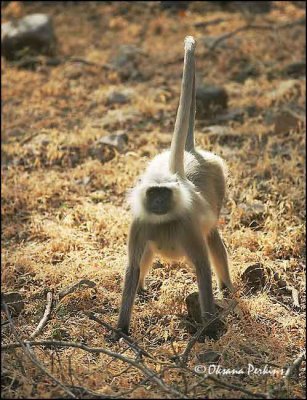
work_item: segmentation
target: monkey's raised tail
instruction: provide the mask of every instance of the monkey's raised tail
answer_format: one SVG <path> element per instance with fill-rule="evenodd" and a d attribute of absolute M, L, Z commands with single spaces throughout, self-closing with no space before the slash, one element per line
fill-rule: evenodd
<path fill-rule="evenodd" d="M 194 126 L 195 104 L 195 61 L 194 57 L 195 41 L 192 36 L 187 36 L 184 43 L 185 45 L 183 74 L 180 98 L 171 145 L 169 166 L 172 173 L 177 173 L 183 177 L 184 175 L 184 149 L 194 149 L 194 137 L 193 130 Z"/>

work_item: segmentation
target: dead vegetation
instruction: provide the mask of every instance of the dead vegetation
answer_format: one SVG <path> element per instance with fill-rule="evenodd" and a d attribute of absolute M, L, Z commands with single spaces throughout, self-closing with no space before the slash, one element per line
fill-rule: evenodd
<path fill-rule="evenodd" d="M 305 10 L 289 2 L 275 2 L 270 13 L 251 18 L 239 12 L 230 14 L 207 2 L 193 2 L 188 12 L 161 11 L 157 2 L 86 2 L 43 4 L 39 2 L 10 2 L 2 8 L 2 21 L 34 12 L 45 12 L 52 15 L 58 40 L 56 60 L 44 56 L 20 64 L 1 60 L 2 80 L 2 293 L 17 292 L 16 301 L 11 296 L 2 316 L 2 394 L 4 398 L 177 398 L 257 398 L 305 398 L 305 366 L 303 352 L 305 340 L 305 75 L 293 77 L 289 64 L 305 59 Z M 179 357 L 192 338 L 184 323 L 186 314 L 185 297 L 197 289 L 195 275 L 183 264 L 155 263 L 147 281 L 151 295 L 145 300 L 137 298 L 131 328 L 136 347 L 127 341 L 115 343 L 109 340 L 110 329 L 89 317 L 88 311 L 110 326 L 116 325 L 126 254 L 126 241 L 130 218 L 125 199 L 126 193 L 151 157 L 169 146 L 178 100 L 182 65 L 182 40 L 189 33 L 198 39 L 197 70 L 199 82 L 223 85 L 229 96 L 229 114 L 196 121 L 197 145 L 224 156 L 229 168 L 229 189 L 221 220 L 221 230 L 232 260 L 232 273 L 242 316 L 229 312 L 225 318 L 227 330 L 218 340 L 194 344 L 185 363 Z M 195 366 L 207 364 L 200 355 L 209 351 L 219 354 L 219 366 L 229 369 L 245 369 L 245 373 L 225 375 L 195 373 Z M 121 63 L 113 63 L 121 45 L 134 45 L 140 50 L 123 72 Z M 128 134 L 128 142 L 121 151 L 98 140 L 113 132 Z M 273 374 L 246 374 L 248 364 L 277 370 Z M 128 101 L 110 104 L 110 93 L 129 91 Z M 251 27 L 217 41 L 219 37 L 247 25 Z M 52 300 L 52 310 L 46 310 L 47 293 Z M 290 367 L 285 378 L 279 371 Z M 30 340 L 35 335 L 31 345 L 17 342 Z M 137 67 L 137 74 L 128 72 L 131 67 Z M 7 320 L 11 313 L 13 326 Z"/>

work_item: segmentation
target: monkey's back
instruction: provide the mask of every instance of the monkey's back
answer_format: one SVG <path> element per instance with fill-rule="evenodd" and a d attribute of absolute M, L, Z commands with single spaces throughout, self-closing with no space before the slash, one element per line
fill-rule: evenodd
<path fill-rule="evenodd" d="M 214 211 L 219 215 L 225 194 L 227 171 L 226 165 L 222 158 L 208 151 L 195 151 L 193 152 L 185 152 L 184 159 L 185 173 L 188 179 L 195 185 L 197 189 L 209 203 Z"/>

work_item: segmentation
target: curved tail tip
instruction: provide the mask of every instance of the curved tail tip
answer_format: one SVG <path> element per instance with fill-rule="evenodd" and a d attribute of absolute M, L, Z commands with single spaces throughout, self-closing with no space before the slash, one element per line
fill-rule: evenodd
<path fill-rule="evenodd" d="M 195 41 L 194 37 L 190 36 L 187 36 L 184 41 L 185 49 L 186 51 L 190 51 L 195 49 L 196 42 Z"/>

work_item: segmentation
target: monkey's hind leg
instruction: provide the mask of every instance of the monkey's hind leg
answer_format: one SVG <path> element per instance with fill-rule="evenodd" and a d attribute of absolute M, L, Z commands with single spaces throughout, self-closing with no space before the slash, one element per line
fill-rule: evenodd
<path fill-rule="evenodd" d="M 217 228 L 216 228 L 211 231 L 207 237 L 207 241 L 209 249 L 210 255 L 215 271 L 217 275 L 219 288 L 222 291 L 227 288 L 230 292 L 234 292 L 234 288 L 232 284 L 229 271 L 228 258 L 227 251 L 222 239 L 221 238 Z"/>
<path fill-rule="evenodd" d="M 145 279 L 150 269 L 153 258 L 153 254 L 149 247 L 147 246 L 141 260 L 140 265 L 140 273 L 138 287 L 138 293 L 142 293 L 146 291 L 145 284 Z"/>

